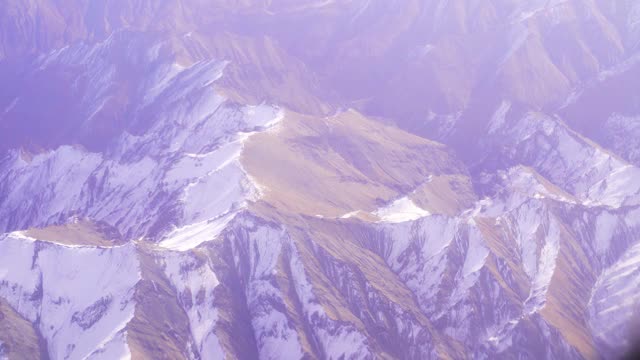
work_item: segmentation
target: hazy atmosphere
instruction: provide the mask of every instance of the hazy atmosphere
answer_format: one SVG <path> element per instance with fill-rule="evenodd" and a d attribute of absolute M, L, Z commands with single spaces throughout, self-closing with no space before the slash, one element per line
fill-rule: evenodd
<path fill-rule="evenodd" d="M 386 359 L 628 359 L 640 336 L 640 1 L 625 0 L 0 0 L 0 360 L 26 359 L 353 360 Z"/>

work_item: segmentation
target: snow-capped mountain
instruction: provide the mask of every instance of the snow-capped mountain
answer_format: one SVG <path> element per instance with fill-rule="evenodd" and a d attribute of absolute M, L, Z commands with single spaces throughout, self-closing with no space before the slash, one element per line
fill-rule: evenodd
<path fill-rule="evenodd" d="M 640 132 L 640 6 L 630 0 L 499 1 L 383 0 L 168 1 L 7 1 L 0 5 L 0 215 L 0 359 L 579 359 L 618 358 L 632 346 L 640 330 L 640 156 L 637 137 Z"/>

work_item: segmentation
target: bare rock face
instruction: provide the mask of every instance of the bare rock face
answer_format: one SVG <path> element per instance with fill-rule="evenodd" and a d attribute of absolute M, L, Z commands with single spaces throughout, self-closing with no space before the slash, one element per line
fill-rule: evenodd
<path fill-rule="evenodd" d="M 0 228 L 0 359 L 494 359 L 617 359 L 633 346 L 638 333 L 640 240 L 640 97 L 637 87 L 640 76 L 640 7 L 632 0 L 484 1 L 281 0 L 161 1 L 5 1 L 0 6 Z"/>

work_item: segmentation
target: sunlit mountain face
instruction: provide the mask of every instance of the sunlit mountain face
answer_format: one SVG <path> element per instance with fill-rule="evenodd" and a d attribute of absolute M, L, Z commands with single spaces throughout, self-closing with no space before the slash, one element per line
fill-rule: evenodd
<path fill-rule="evenodd" d="M 3 0 L 0 4 L 0 359 L 620 359 L 640 338 L 640 2 L 632 0 Z"/>

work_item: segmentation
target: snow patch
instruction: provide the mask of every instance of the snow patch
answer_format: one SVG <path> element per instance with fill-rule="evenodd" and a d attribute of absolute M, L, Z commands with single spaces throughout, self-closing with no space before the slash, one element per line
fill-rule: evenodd
<path fill-rule="evenodd" d="M 469 229 L 468 236 L 468 246 L 465 253 L 465 259 L 463 265 L 458 274 L 456 282 L 456 286 L 450 300 L 450 306 L 457 304 L 465 298 L 468 292 L 478 281 L 480 277 L 480 272 L 485 265 L 489 252 L 488 248 L 485 246 L 485 242 L 481 232 L 474 225 Z"/>
<path fill-rule="evenodd" d="M 596 337 L 614 348 L 626 347 L 630 345 L 628 336 L 630 332 L 630 320 L 637 319 L 639 315 L 640 303 L 640 264 L 640 242 L 630 248 L 618 261 L 604 271 L 596 283 L 589 304 L 589 323 Z"/>
<path fill-rule="evenodd" d="M 97 248 L 78 248 L 59 246 L 48 243 L 38 242 L 23 236 L 11 234 L 0 240 L 0 294 L 25 318 L 35 323 L 39 317 L 39 330 L 47 342 L 50 355 L 55 358 L 82 359 L 92 354 L 95 349 L 127 347 L 118 335 L 133 317 L 135 305 L 133 301 L 134 288 L 141 278 L 135 246 L 131 244 L 107 249 Z"/>
<path fill-rule="evenodd" d="M 125 331 L 124 331 L 117 334 L 106 344 L 99 349 L 92 353 L 87 359 L 92 360 L 131 360 L 132 356 L 129 348 L 127 344 L 127 335 Z"/>
<path fill-rule="evenodd" d="M 276 286 L 277 282 L 272 279 L 277 272 L 278 261 L 281 255 L 283 243 L 287 238 L 286 234 L 283 230 L 266 226 L 258 226 L 250 219 L 237 219 L 237 226 L 243 229 L 253 229 L 249 232 L 242 232 L 242 236 L 231 235 L 232 248 L 236 265 L 246 280 L 246 291 L 252 326 L 255 334 L 260 359 L 299 359 L 303 357 L 303 353 L 297 333 L 290 325 L 290 320 L 284 311 L 285 307 L 282 293 Z"/>
<path fill-rule="evenodd" d="M 360 210 L 356 210 L 345 214 L 340 217 L 342 219 L 348 219 L 356 217 L 359 214 L 363 212 Z"/>
<path fill-rule="evenodd" d="M 404 197 L 394 201 L 385 207 L 378 209 L 374 214 L 380 218 L 383 222 L 396 223 L 411 221 L 413 221 L 423 217 L 429 216 L 430 212 L 419 207 L 408 197 Z"/>
<path fill-rule="evenodd" d="M 536 312 L 544 306 L 546 302 L 546 295 L 551 282 L 552 277 L 555 272 L 560 243 L 560 230 L 559 225 L 552 220 L 545 238 L 545 242 L 538 258 L 537 271 L 533 279 L 531 291 L 530 295 L 525 304 L 526 311 L 530 313 Z"/>
<path fill-rule="evenodd" d="M 431 312 L 440 305 L 432 301 L 438 292 L 448 265 L 448 257 L 447 250 L 456 238 L 461 224 L 460 220 L 443 216 L 438 215 L 427 217 L 414 222 L 408 222 L 393 224 L 388 223 L 383 225 L 383 231 L 387 234 L 389 241 L 388 247 L 384 249 L 385 260 L 390 267 L 417 296 L 420 304 L 426 311 Z"/>
<path fill-rule="evenodd" d="M 511 103 L 507 101 L 503 101 L 492 117 L 489 124 L 490 128 L 489 129 L 489 134 L 493 133 L 502 127 L 505 123 L 508 114 L 511 109 Z"/>
<path fill-rule="evenodd" d="M 619 222 L 618 217 L 608 212 L 602 212 L 597 218 L 595 226 L 595 244 L 596 252 L 600 255 L 605 254 L 609 249 Z"/>
<path fill-rule="evenodd" d="M 302 303 L 304 314 L 318 338 L 327 359 L 366 359 L 371 357 L 367 343 L 367 338 L 358 331 L 353 324 L 343 324 L 335 321 L 329 318 L 323 308 L 318 302 L 313 290 L 313 286 L 308 279 L 297 249 L 293 245 L 290 260 L 291 271 L 296 292 Z"/>
<path fill-rule="evenodd" d="M 229 213 L 216 219 L 206 220 L 202 222 L 185 226 L 174 230 L 167 235 L 159 244 L 162 247 L 173 250 L 180 251 L 187 251 L 195 248 L 208 241 L 215 240 L 237 213 Z"/>
<path fill-rule="evenodd" d="M 178 301 L 188 315 L 191 334 L 196 343 L 199 356 L 203 359 L 225 359 L 224 352 L 215 333 L 215 329 L 218 317 L 218 310 L 213 306 L 215 289 L 219 285 L 219 281 L 212 268 L 207 262 L 201 263 L 190 254 L 169 252 L 164 255 L 165 272 L 172 285 L 176 289 L 178 296 Z M 187 296 L 190 300 L 185 303 Z"/>

